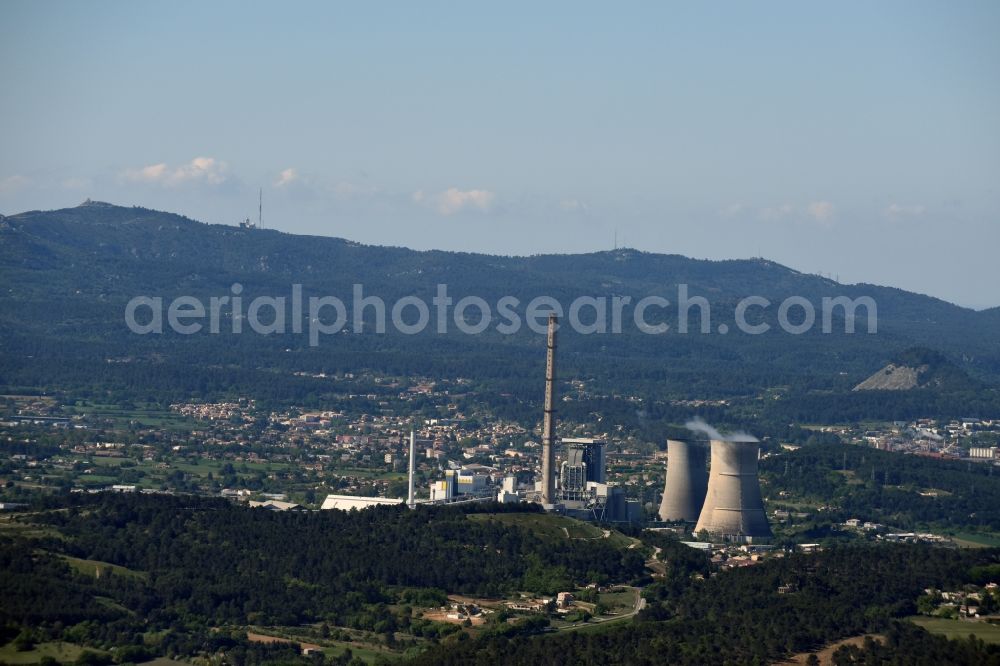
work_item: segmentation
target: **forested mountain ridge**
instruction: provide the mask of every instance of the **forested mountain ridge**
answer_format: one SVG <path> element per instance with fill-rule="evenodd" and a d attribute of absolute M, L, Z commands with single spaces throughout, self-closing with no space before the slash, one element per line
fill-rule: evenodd
<path fill-rule="evenodd" d="M 133 296 L 225 296 L 234 282 L 243 285 L 245 302 L 257 295 L 288 296 L 292 283 L 302 283 L 305 295 L 335 295 L 349 303 L 354 283 L 391 304 L 404 295 L 417 295 L 430 304 L 438 284 L 447 284 L 451 297 L 480 296 L 493 306 L 501 296 L 515 296 L 523 305 L 537 295 L 553 296 L 566 308 L 578 296 L 664 296 L 673 306 L 649 311 L 673 327 L 666 335 L 645 335 L 634 328 L 627 310 L 623 334 L 582 335 L 565 328 L 561 338 L 563 377 L 597 378 L 615 389 L 685 395 L 743 394 L 778 384 L 847 392 L 901 350 L 920 344 L 940 351 L 964 370 L 993 384 L 1000 376 L 1000 321 L 992 311 L 976 312 L 926 296 L 874 285 L 844 285 L 761 259 L 710 261 L 627 249 L 586 254 L 515 257 L 369 246 L 337 238 L 304 236 L 199 222 L 169 213 L 90 202 L 74 208 L 13 214 L 0 221 L 0 330 L 5 344 L 0 360 L 0 383 L 10 388 L 77 388 L 97 382 L 116 391 L 139 385 L 177 395 L 261 386 L 257 373 L 330 372 L 364 369 L 395 374 L 469 376 L 515 389 L 536 375 L 542 337 L 523 328 L 517 335 L 502 335 L 491 329 L 481 335 L 435 334 L 432 326 L 421 335 L 341 335 L 310 348 L 306 335 L 219 334 L 136 336 L 124 326 L 124 306 Z M 777 329 L 777 304 L 792 295 L 804 297 L 819 308 L 822 297 L 871 297 L 878 305 L 878 333 L 868 335 L 863 312 L 856 334 L 844 334 L 844 321 L 835 315 L 832 334 L 821 333 L 819 323 L 805 335 L 790 335 Z M 676 305 L 679 284 L 712 302 L 710 334 L 699 333 L 699 308 L 691 308 L 690 334 L 679 334 Z M 736 302 L 749 295 L 764 296 L 773 304 L 752 321 L 772 324 L 772 331 L 762 335 L 739 333 L 732 324 Z M 732 334 L 718 334 L 718 324 L 727 324 Z M 284 392 L 311 393 L 312 386 Z"/>

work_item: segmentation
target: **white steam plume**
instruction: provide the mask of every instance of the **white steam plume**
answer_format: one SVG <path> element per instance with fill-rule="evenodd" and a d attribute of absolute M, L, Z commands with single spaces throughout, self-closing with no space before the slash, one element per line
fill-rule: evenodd
<path fill-rule="evenodd" d="M 684 426 L 692 431 L 705 434 L 710 439 L 734 442 L 758 442 L 759 440 L 752 435 L 741 431 L 732 433 L 723 434 L 699 417 L 693 419 L 688 421 Z"/>

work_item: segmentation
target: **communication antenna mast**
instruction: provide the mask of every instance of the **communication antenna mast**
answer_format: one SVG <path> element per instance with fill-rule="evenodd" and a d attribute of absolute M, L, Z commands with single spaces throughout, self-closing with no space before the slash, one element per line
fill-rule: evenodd
<path fill-rule="evenodd" d="M 258 228 L 263 230 L 262 219 L 262 186 L 259 189 L 259 200 L 258 223 Z"/>

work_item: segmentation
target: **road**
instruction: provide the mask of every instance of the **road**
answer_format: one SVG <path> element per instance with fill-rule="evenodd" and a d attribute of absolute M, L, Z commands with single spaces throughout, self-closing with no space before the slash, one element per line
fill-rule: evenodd
<path fill-rule="evenodd" d="M 604 623 L 621 621 L 633 617 L 646 607 L 646 600 L 642 596 L 642 588 L 634 587 L 635 599 L 632 610 L 623 614 L 612 616 L 591 618 L 590 622 L 565 626 L 557 629 L 561 632 Z M 654 546 L 653 556 L 647 560 L 645 564 L 655 575 L 666 576 L 666 564 L 658 559 L 662 551 L 662 547 Z M 604 530 L 604 538 L 608 538 L 611 530 Z M 637 541 L 628 547 L 634 548 L 642 543 Z"/>
<path fill-rule="evenodd" d="M 557 631 L 568 631 L 610 622 L 618 622 L 633 617 L 646 607 L 646 599 L 641 596 L 642 588 L 632 587 L 635 594 L 635 599 L 632 610 L 626 613 L 612 616 L 602 617 L 593 617 L 589 622 L 560 627 Z"/>
<path fill-rule="evenodd" d="M 666 564 L 657 558 L 662 551 L 662 547 L 654 546 L 654 552 L 652 557 L 646 561 L 645 566 L 653 572 L 654 575 L 666 576 Z"/>

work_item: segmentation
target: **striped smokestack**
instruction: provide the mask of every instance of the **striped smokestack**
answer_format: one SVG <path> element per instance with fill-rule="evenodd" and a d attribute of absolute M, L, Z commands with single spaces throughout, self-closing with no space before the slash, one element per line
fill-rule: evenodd
<path fill-rule="evenodd" d="M 546 506 L 555 504 L 555 486 L 554 482 L 555 462 L 554 448 L 555 444 L 554 402 L 555 398 L 555 363 L 557 318 L 555 314 L 550 314 L 548 319 L 546 377 L 542 442 L 543 446 L 542 461 L 542 504 Z"/>
<path fill-rule="evenodd" d="M 415 431 L 411 429 L 409 445 L 408 476 L 408 487 L 407 504 L 412 510 L 415 506 L 415 466 L 416 444 Z"/>

